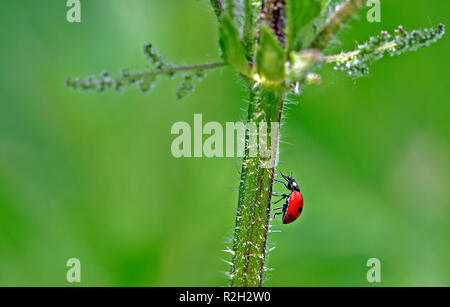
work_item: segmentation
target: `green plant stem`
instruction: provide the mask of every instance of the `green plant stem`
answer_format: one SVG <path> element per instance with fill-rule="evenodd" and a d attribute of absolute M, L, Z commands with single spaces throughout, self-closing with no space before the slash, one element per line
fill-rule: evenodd
<path fill-rule="evenodd" d="M 269 89 L 260 85 L 256 87 L 250 84 L 250 92 L 248 112 L 248 123 L 254 123 L 257 127 L 256 131 L 247 130 L 245 146 L 245 153 L 242 165 L 238 204 L 236 215 L 236 224 L 233 242 L 232 255 L 232 265 L 230 275 L 230 285 L 236 287 L 254 287 L 262 285 L 265 268 L 266 247 L 269 227 L 272 190 L 279 143 L 279 130 L 283 106 L 286 93 L 282 90 Z M 284 0 L 261 0 L 262 18 L 275 34 L 280 42 L 284 44 Z M 246 1 L 246 25 L 244 25 L 244 37 L 248 56 L 253 57 L 253 45 L 249 44 L 257 35 L 259 22 L 258 18 L 254 19 L 252 15 L 251 1 Z M 266 125 L 264 131 L 271 154 L 270 158 L 264 157 L 260 149 L 260 127 L 262 123 Z M 252 63 L 254 59 L 249 59 Z"/>
<path fill-rule="evenodd" d="M 251 147 L 258 144 L 250 144 L 249 139 L 255 136 L 248 132 L 246 136 L 245 156 L 243 160 L 239 193 L 239 198 L 236 219 L 236 223 L 232 253 L 231 286 L 238 287 L 248 287 L 261 286 L 265 269 L 264 263 L 265 259 L 267 238 L 269 227 L 271 195 L 274 176 L 274 167 L 267 168 L 263 167 L 265 161 L 259 151 L 256 157 L 250 157 Z M 278 152 L 279 126 L 275 132 L 276 139 L 271 138 L 272 133 L 271 126 L 272 122 L 280 123 L 285 94 L 281 92 L 260 88 L 250 90 L 250 99 L 248 111 L 248 122 L 255 122 L 258 126 L 263 122 L 267 123 L 267 143 L 271 145 L 272 152 Z M 257 129 L 257 137 L 259 137 L 259 129 Z M 277 159 L 272 155 L 271 159 Z"/>
<path fill-rule="evenodd" d="M 311 48 L 320 50 L 324 50 L 328 45 L 330 41 L 346 22 L 353 17 L 355 13 L 365 5 L 366 0 L 348 0 L 343 4 L 342 4 L 334 14 L 328 20 L 328 21 L 319 33 L 314 39 L 311 45 Z"/>

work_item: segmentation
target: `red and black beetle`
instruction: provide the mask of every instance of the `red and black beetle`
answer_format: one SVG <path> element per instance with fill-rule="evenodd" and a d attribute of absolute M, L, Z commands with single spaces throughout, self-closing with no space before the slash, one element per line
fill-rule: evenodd
<path fill-rule="evenodd" d="M 300 188 L 298 184 L 295 179 L 291 176 L 286 176 L 281 173 L 281 175 L 286 182 L 280 180 L 276 180 L 276 181 L 284 184 L 287 189 L 292 192 L 289 194 L 284 194 L 278 195 L 273 193 L 272 195 L 277 196 L 281 196 L 282 198 L 272 204 L 275 204 L 285 199 L 286 199 L 286 203 L 283 206 L 272 209 L 273 210 L 277 210 L 282 209 L 282 212 L 278 212 L 274 214 L 274 216 L 282 214 L 282 220 L 283 224 L 287 224 L 292 222 L 296 220 L 301 214 L 303 209 L 303 197 L 300 192 Z"/>

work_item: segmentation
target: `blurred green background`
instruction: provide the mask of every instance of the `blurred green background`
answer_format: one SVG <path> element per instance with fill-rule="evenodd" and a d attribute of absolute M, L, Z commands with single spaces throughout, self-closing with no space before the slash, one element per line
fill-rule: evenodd
<path fill-rule="evenodd" d="M 151 94 L 145 96 L 133 88 L 124 93 L 87 94 L 71 91 L 64 86 L 65 77 L 83 77 L 106 69 L 115 73 L 122 68 L 143 69 L 148 65 L 142 53 L 143 44 L 150 41 L 171 62 L 193 64 L 218 61 L 217 23 L 207 1 L 185 0 L 108 0 L 82 1 L 82 23 L 67 23 L 65 1 L 43 0 L 38 1 L 2 0 L 0 6 L 0 285 L 66 285 L 67 258 L 80 258 L 82 269 L 82 285 L 197 286 L 225 286 L 228 255 L 223 252 L 233 231 L 240 160 L 231 158 L 174 158 L 171 154 L 171 125 L 179 120 L 193 123 L 193 113 L 203 113 L 203 121 L 236 122 L 245 118 L 246 92 L 230 68 L 216 70 L 186 99 L 179 101 L 175 98 L 176 83 L 163 79 Z M 447 34 L 443 40 L 427 48 L 395 58 L 387 58 L 372 67 L 370 76 L 354 81 L 329 67 L 322 68 L 323 85 L 307 88 L 295 104 L 289 105 L 284 126 L 279 169 L 292 172 L 301 185 L 305 200 L 305 210 L 299 222 L 280 227 L 283 232 L 270 234 L 270 240 L 278 247 L 268 255 L 268 266 L 274 268 L 266 277 L 266 286 L 337 285 L 366 285 L 367 259 L 374 257 L 381 259 L 381 285 L 450 285 L 449 202 L 450 139 L 449 104 L 449 40 Z M 334 51 L 347 50 L 382 29 L 391 30 L 401 24 L 407 29 L 435 26 L 440 22 L 450 25 L 450 2 L 438 0 L 428 1 L 382 1 L 382 22 L 370 24 L 365 19 L 366 10 L 339 35 L 341 43 Z"/>

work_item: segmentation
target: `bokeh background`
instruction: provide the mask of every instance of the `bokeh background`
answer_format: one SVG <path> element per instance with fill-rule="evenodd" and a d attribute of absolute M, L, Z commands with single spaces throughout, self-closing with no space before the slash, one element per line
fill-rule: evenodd
<path fill-rule="evenodd" d="M 67 23 L 65 1 L 43 0 L 38 1 L 2 0 L 0 7 L 0 285 L 66 286 L 67 258 L 80 258 L 82 269 L 82 286 L 226 286 L 227 254 L 223 253 L 233 230 L 240 160 L 231 158 L 174 158 L 171 154 L 171 125 L 178 121 L 193 122 L 193 113 L 203 113 L 203 121 L 234 122 L 245 118 L 246 92 L 233 71 L 226 68 L 212 72 L 193 94 L 179 102 L 175 97 L 176 83 L 164 78 L 150 95 L 143 95 L 134 88 L 122 93 L 89 94 L 70 91 L 63 83 L 67 77 L 83 77 L 106 69 L 117 73 L 121 68 L 144 69 L 148 64 L 142 53 L 143 44 L 150 41 L 169 60 L 177 63 L 196 64 L 218 60 L 217 24 L 207 1 L 185 0 L 82 0 L 82 23 Z M 450 286 L 449 204 L 450 136 L 449 109 L 449 40 L 447 35 L 440 42 L 424 49 L 395 58 L 387 58 L 371 67 L 371 76 L 355 81 L 327 66 L 320 70 L 324 85 L 307 88 L 286 113 L 279 170 L 291 171 L 301 184 L 305 200 L 305 210 L 300 220 L 269 236 L 277 248 L 268 255 L 268 265 L 275 269 L 267 274 L 265 286 L 331 285 L 335 286 L 366 285 L 367 259 L 380 258 L 382 286 Z M 450 25 L 449 1 L 382 1 L 382 23 L 369 24 L 365 19 L 366 10 L 339 35 L 341 43 L 333 51 L 347 50 L 382 29 L 391 30 L 401 24 L 407 29 L 435 26 L 440 22 Z"/>

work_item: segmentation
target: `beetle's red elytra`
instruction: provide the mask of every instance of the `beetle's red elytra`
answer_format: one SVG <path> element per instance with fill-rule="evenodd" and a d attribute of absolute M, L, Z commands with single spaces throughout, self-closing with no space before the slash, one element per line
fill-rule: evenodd
<path fill-rule="evenodd" d="M 293 222 L 298 219 L 301 214 L 303 210 L 303 197 L 300 191 L 300 187 L 296 181 L 292 176 L 286 176 L 281 173 L 281 175 L 286 182 L 280 180 L 276 180 L 276 181 L 284 184 L 287 189 L 291 191 L 290 194 L 283 194 L 279 195 L 273 194 L 275 196 L 280 196 L 282 198 L 272 204 L 275 204 L 285 199 L 286 199 L 286 203 L 283 206 L 272 209 L 273 210 L 277 210 L 282 209 L 282 212 L 278 212 L 274 214 L 274 218 L 277 215 L 282 215 L 282 220 L 283 224 L 288 224 Z"/>

